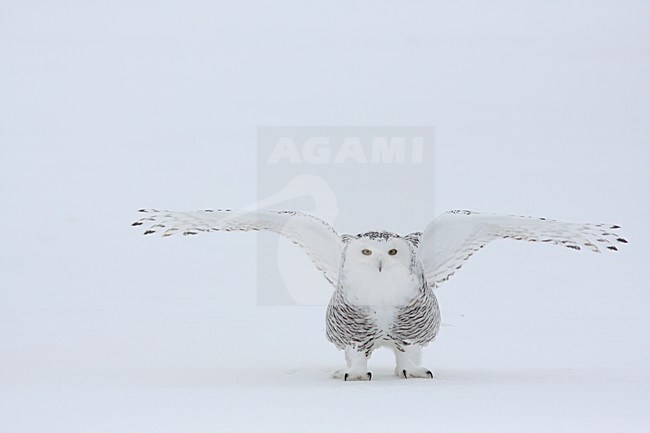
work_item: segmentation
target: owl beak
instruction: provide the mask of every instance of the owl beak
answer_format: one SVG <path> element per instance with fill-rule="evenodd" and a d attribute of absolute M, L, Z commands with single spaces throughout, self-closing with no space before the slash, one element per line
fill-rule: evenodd
<path fill-rule="evenodd" d="M 378 268 L 379 272 L 381 272 L 383 267 L 383 262 L 381 259 L 379 262 Z"/>

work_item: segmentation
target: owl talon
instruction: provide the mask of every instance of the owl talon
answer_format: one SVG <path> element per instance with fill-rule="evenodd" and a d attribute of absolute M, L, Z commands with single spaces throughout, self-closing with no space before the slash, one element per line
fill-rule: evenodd
<path fill-rule="evenodd" d="M 395 374 L 399 377 L 404 379 L 415 378 L 420 378 L 433 379 L 434 375 L 431 371 L 425 368 L 421 367 L 415 367 L 407 369 L 400 369 L 402 370 L 396 369 Z"/>
<path fill-rule="evenodd" d="M 372 381 L 372 372 L 346 372 L 340 370 L 334 373 L 333 378 L 338 379 L 342 379 L 347 382 L 350 381 Z"/>

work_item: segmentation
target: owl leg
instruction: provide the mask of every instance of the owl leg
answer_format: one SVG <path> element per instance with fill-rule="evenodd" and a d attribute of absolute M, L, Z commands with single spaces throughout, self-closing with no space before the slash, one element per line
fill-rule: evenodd
<path fill-rule="evenodd" d="M 404 351 L 403 352 L 396 348 L 394 349 L 396 358 L 396 364 L 395 373 L 398 377 L 405 378 L 429 378 L 433 379 L 433 373 L 426 368 L 421 366 L 421 354 L 422 348 L 418 343 L 413 345 L 403 346 Z"/>
<path fill-rule="evenodd" d="M 368 370 L 367 365 L 368 357 L 365 352 L 356 350 L 353 346 L 347 346 L 345 349 L 345 357 L 348 368 L 344 370 L 339 370 L 334 373 L 333 378 L 342 379 L 346 381 L 357 381 L 362 380 L 367 381 L 371 380 L 372 375 Z"/>

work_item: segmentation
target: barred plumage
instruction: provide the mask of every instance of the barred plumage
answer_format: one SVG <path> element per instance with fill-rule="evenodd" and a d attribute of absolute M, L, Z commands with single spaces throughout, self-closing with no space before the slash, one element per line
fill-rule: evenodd
<path fill-rule="evenodd" d="M 346 298 L 344 289 L 340 288 L 334 292 L 327 309 L 326 320 L 326 338 L 338 348 L 343 350 L 347 347 L 352 347 L 356 350 L 363 352 L 368 356 L 371 354 L 375 347 L 377 340 L 383 337 L 383 331 L 379 329 L 378 325 L 371 315 L 368 306 L 356 306 L 349 302 Z"/>
<path fill-rule="evenodd" d="M 390 338 L 395 341 L 397 350 L 404 351 L 404 347 L 412 344 L 424 345 L 434 340 L 437 335 L 440 325 L 441 317 L 437 299 L 431 288 L 424 283 L 418 297 L 414 298 L 409 304 L 398 310 L 392 326 L 390 330 Z"/>
<path fill-rule="evenodd" d="M 355 306 L 346 299 L 344 288 L 337 289 L 333 295 L 327 309 L 326 322 L 326 338 L 341 350 L 350 346 L 370 356 L 373 350 L 383 345 L 394 346 L 396 350 L 404 352 L 406 346 L 417 344 L 425 345 L 435 339 L 440 325 L 440 312 L 437 300 L 432 290 L 424 283 L 416 296 L 404 306 L 394 306 L 394 318 L 387 328 L 382 329 L 375 318 L 376 312 L 372 305 L 364 306 Z"/>

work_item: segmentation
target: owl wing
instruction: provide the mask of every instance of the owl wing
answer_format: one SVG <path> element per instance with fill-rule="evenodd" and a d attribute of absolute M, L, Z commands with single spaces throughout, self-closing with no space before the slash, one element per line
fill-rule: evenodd
<path fill-rule="evenodd" d="M 143 234 L 147 235 L 158 233 L 165 237 L 180 233 L 184 235 L 195 235 L 201 232 L 222 231 L 252 231 L 267 230 L 280 234 L 304 249 L 314 264 L 323 274 L 330 283 L 336 287 L 342 251 L 341 238 L 329 224 L 313 216 L 295 211 L 254 211 L 210 210 L 183 212 L 149 209 L 140 209 L 144 216 L 131 225 L 136 226 L 143 226 L 147 227 Z"/>
<path fill-rule="evenodd" d="M 510 239 L 562 245 L 575 250 L 585 249 L 599 253 L 601 248 L 618 252 L 617 244 L 628 242 L 614 231 L 620 227 L 616 225 L 598 224 L 576 224 L 541 218 L 487 214 L 455 210 L 443 214 L 430 223 L 420 237 L 418 256 L 423 266 L 426 279 L 431 287 L 436 287 L 453 276 L 472 255 L 492 240 L 501 239 Z"/>

